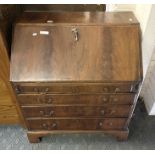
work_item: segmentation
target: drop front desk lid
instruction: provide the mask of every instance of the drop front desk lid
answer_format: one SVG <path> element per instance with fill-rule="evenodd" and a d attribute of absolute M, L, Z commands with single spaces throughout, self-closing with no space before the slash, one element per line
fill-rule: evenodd
<path fill-rule="evenodd" d="M 11 63 L 10 80 L 17 82 L 66 82 L 64 81 L 73 82 L 85 81 L 90 82 L 104 82 L 111 81 L 109 82 L 126 81 L 139 81 L 142 75 L 141 62 L 139 23 L 131 12 L 126 12 L 106 13 L 100 12 L 96 13 L 84 12 L 38 13 L 33 13 L 29 12 L 24 14 L 17 21 L 14 27 L 13 39 L 11 57 Z"/>

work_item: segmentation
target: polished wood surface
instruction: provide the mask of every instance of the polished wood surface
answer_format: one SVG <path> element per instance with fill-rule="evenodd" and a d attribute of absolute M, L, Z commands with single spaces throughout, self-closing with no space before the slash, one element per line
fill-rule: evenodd
<path fill-rule="evenodd" d="M 61 94 L 68 93 L 75 94 L 97 93 L 132 93 L 137 92 L 139 83 L 135 82 L 113 83 L 89 83 L 84 82 L 78 83 L 80 82 L 72 83 L 66 82 L 65 84 L 64 82 L 56 83 L 51 82 L 35 83 L 28 82 L 22 83 L 17 82 L 19 83 L 14 82 L 13 84 L 14 88 L 15 89 L 17 94 L 36 93 L 46 93 Z"/>
<path fill-rule="evenodd" d="M 9 61 L 12 37 L 12 26 L 14 22 L 15 19 L 19 16 L 20 16 L 23 11 L 31 11 L 29 10 L 38 11 L 88 11 L 105 11 L 105 5 L 48 5 L 27 5 L 7 4 L 0 4 L 0 69 L 1 67 L 0 74 L 0 124 L 4 124 L 8 123 L 12 124 L 13 123 L 19 123 L 23 124 L 23 121 L 19 121 L 22 116 L 21 117 L 20 112 L 17 112 L 18 106 L 16 110 L 16 99 L 9 82 Z"/>
<path fill-rule="evenodd" d="M 111 26 L 116 24 L 117 25 L 134 25 L 138 24 L 138 22 L 136 18 L 132 12 L 105 12 L 63 12 L 27 12 L 23 14 L 22 15 L 17 21 L 20 25 L 34 25 L 32 24 L 41 25 L 64 25 L 70 25 L 74 24 L 83 25 L 111 25 Z M 53 22 L 48 22 L 48 21 L 52 21 Z"/>
<path fill-rule="evenodd" d="M 12 57 L 11 74 L 10 81 L 24 81 L 28 82 L 38 81 L 42 82 L 46 81 L 90 81 L 102 82 L 113 81 L 139 81 L 141 78 L 139 54 L 139 45 L 136 41 L 139 40 L 139 27 L 138 23 L 133 25 L 128 24 L 127 26 L 123 26 L 120 24 L 117 26 L 87 26 L 83 26 L 79 25 L 75 22 L 73 26 L 61 26 L 47 25 L 44 22 L 42 26 L 28 25 L 23 24 L 17 23 L 14 32 L 12 51 Z M 73 18 L 71 13 L 68 13 L 68 22 Z M 56 12 L 54 15 L 60 19 L 60 23 L 63 24 L 62 20 Z M 40 16 L 35 18 L 40 20 Z M 108 19 L 109 14 L 105 15 Z M 126 15 L 120 13 L 120 16 Z M 39 33 L 50 33 L 48 34 L 41 34 Z M 30 62 L 30 56 L 33 59 Z M 96 19 L 93 15 L 92 19 Z M 102 19 L 103 18 L 103 14 L 101 14 Z M 54 14 L 51 12 L 51 16 Z M 76 34 L 77 36 L 77 42 L 76 39 Z M 75 13 L 78 15 L 82 15 Z"/>
<path fill-rule="evenodd" d="M 142 68 L 140 44 L 140 33 L 139 24 L 131 12 L 104 13 L 86 12 L 44 13 L 29 12 L 24 14 L 15 24 L 12 47 L 10 81 L 17 97 L 18 101 L 28 129 L 28 137 L 30 142 L 39 142 L 39 138 L 50 133 L 81 132 L 101 131 L 113 135 L 119 140 L 127 140 L 129 121 L 131 118 L 135 107 L 142 78 Z"/>
<path fill-rule="evenodd" d="M 128 105 L 104 105 L 97 106 L 79 105 L 80 103 L 75 105 L 55 106 L 23 106 L 22 109 L 23 113 L 26 118 L 33 117 L 43 117 L 41 118 L 48 117 L 86 117 L 124 117 L 128 117 L 130 111 L 132 106 Z"/>

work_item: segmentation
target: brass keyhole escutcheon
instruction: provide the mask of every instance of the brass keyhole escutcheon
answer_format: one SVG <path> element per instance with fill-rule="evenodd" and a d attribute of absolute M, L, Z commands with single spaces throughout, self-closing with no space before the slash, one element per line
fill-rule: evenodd
<path fill-rule="evenodd" d="M 77 41 L 79 40 L 79 32 L 77 28 L 72 28 L 72 30 L 71 30 L 73 34 L 74 40 Z"/>

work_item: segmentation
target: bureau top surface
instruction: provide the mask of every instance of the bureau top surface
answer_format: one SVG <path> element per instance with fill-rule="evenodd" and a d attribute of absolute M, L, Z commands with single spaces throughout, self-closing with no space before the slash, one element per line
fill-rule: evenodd
<path fill-rule="evenodd" d="M 18 24 L 26 24 L 24 25 L 30 24 L 28 25 L 35 24 L 53 25 L 60 24 L 68 24 L 66 25 L 72 24 L 91 25 L 101 25 L 116 24 L 120 25 L 133 24 L 137 24 L 138 22 L 133 13 L 131 12 L 90 12 L 56 12 L 52 13 L 42 12 L 27 12 L 23 14 L 17 21 Z"/>
<path fill-rule="evenodd" d="M 17 82 L 59 82 L 63 81 L 70 82 L 82 82 L 80 81 L 94 82 L 137 81 L 141 80 L 142 76 L 139 30 L 139 25 L 135 24 L 121 25 L 122 24 L 130 22 L 125 18 L 132 18 L 133 22 L 137 22 L 132 13 L 87 13 L 64 13 L 47 13 L 47 16 L 41 13 L 28 13 L 28 18 L 26 18 L 26 13 L 17 23 L 14 30 L 11 57 L 10 80 Z M 108 24 L 108 21 L 114 24 L 103 26 L 95 25 L 91 26 L 74 24 L 70 25 L 44 25 L 37 25 L 32 22 L 40 22 L 47 21 L 48 17 L 54 17 L 49 19 L 55 22 L 86 23 L 90 22 L 97 23 L 106 21 Z M 32 24 L 19 24 L 24 22 Z M 116 25 L 114 23 L 120 23 L 120 25 Z M 42 16 L 38 15 L 42 14 Z"/>

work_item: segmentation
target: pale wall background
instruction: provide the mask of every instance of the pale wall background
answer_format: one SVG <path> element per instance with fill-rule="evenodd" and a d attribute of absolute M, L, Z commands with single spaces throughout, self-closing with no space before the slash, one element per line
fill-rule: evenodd
<path fill-rule="evenodd" d="M 144 79 L 140 94 L 144 99 L 145 104 L 148 112 L 150 115 L 155 115 L 155 5 L 151 4 L 108 4 L 107 6 L 107 10 L 105 11 L 133 11 L 133 12 L 139 21 L 140 23 L 142 34 L 142 48 L 143 66 L 143 73 Z"/>

